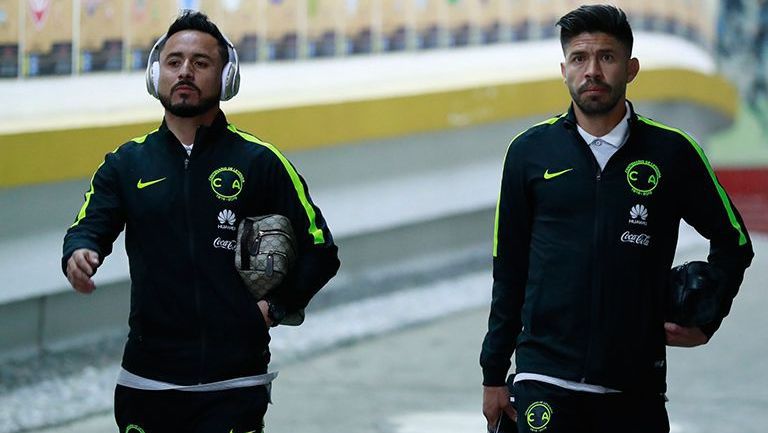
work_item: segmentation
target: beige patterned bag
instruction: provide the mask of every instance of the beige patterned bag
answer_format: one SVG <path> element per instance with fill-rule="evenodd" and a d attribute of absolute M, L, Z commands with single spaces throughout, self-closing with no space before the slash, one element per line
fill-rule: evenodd
<path fill-rule="evenodd" d="M 235 251 L 235 265 L 241 277 L 252 294 L 258 299 L 262 299 L 272 290 L 283 282 L 296 259 L 296 248 L 294 234 L 290 220 L 282 215 L 269 215 L 243 218 L 238 227 L 238 245 Z M 304 315 L 301 311 L 293 314 L 288 314 L 281 323 L 288 325 L 299 325 L 303 320 Z"/>

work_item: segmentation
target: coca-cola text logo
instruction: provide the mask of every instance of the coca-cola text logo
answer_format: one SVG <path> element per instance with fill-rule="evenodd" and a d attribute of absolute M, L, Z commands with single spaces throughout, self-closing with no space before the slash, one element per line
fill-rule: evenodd
<path fill-rule="evenodd" d="M 214 248 L 218 248 L 223 249 L 235 251 L 237 243 L 235 240 L 226 240 L 222 239 L 218 236 L 213 242 L 213 244 Z"/>
<path fill-rule="evenodd" d="M 638 245 L 649 246 L 651 236 L 643 233 L 639 234 L 635 234 L 628 232 L 630 231 L 625 231 L 621 237 L 621 242 L 637 244 Z"/>

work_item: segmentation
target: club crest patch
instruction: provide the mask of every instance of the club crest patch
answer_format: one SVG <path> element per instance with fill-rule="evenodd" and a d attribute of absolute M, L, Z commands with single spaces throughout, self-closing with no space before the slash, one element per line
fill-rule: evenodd
<path fill-rule="evenodd" d="M 216 196 L 218 198 L 225 201 L 234 201 L 242 191 L 244 184 L 244 177 L 240 171 L 232 167 L 221 167 L 212 172 L 208 179 L 212 190 Z"/>
<path fill-rule="evenodd" d="M 525 412 L 525 420 L 529 428 L 533 432 L 540 432 L 546 430 L 550 421 L 551 421 L 553 413 L 552 408 L 545 402 L 541 401 L 537 401 L 528 406 Z"/>
<path fill-rule="evenodd" d="M 657 165 L 650 161 L 644 160 L 638 160 L 629 164 L 625 170 L 627 181 L 633 192 L 642 196 L 647 196 L 651 195 L 658 185 L 661 178 L 661 173 Z"/>

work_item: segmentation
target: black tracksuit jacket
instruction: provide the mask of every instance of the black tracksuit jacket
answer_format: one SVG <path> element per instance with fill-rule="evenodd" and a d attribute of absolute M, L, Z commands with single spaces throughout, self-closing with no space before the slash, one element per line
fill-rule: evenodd
<path fill-rule="evenodd" d="M 539 124 L 518 135 L 510 144 L 505 160 L 495 227 L 492 306 L 480 360 L 486 386 L 503 386 L 515 351 L 516 371 L 540 374 L 627 391 L 664 392 L 666 371 L 664 316 L 665 286 L 676 248 L 680 219 L 685 220 L 711 242 L 708 261 L 726 271 L 731 296 L 724 310 L 726 315 L 753 256 L 751 242 L 738 213 L 718 181 L 699 145 L 684 132 L 631 113 L 628 141 L 613 155 L 602 172 L 591 151 L 578 132 L 572 107 L 568 112 Z M 701 328 L 711 336 L 719 326 L 722 319 Z"/>
<path fill-rule="evenodd" d="M 158 130 L 125 143 L 107 156 L 94 175 L 83 206 L 64 239 L 62 266 L 66 273 L 66 263 L 75 249 L 88 248 L 98 252 L 102 260 L 111 252 L 113 242 L 124 227 L 131 281 L 130 331 L 123 358 L 123 368 L 144 377 L 184 385 L 210 382 L 263 373 L 267 371 L 269 334 L 256 300 L 247 290 L 233 265 L 237 223 L 244 217 L 271 214 L 285 215 L 292 221 L 297 241 L 299 256 L 287 282 L 270 294 L 271 300 L 281 304 L 289 311 L 304 308 L 311 298 L 336 272 L 339 266 L 336 247 L 321 212 L 311 201 L 305 182 L 277 148 L 231 126 L 221 112 L 210 127 L 200 127 L 196 134 L 193 150 L 190 157 L 164 122 Z"/>

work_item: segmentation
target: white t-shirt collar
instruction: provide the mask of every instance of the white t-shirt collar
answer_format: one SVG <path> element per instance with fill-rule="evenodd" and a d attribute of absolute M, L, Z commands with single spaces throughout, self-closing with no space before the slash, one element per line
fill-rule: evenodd
<path fill-rule="evenodd" d="M 601 137 L 594 136 L 585 131 L 581 126 L 577 125 L 578 132 L 584 139 L 587 144 L 590 144 L 599 139 L 604 143 L 608 144 L 618 149 L 624 144 L 628 137 L 629 129 L 630 108 L 629 103 L 625 101 L 626 112 L 621 121 L 607 134 Z"/>

